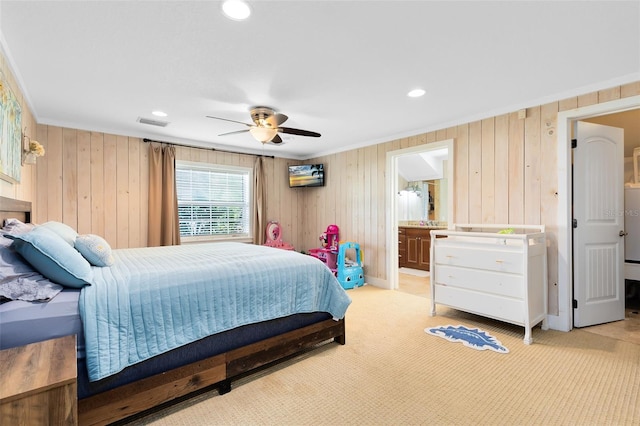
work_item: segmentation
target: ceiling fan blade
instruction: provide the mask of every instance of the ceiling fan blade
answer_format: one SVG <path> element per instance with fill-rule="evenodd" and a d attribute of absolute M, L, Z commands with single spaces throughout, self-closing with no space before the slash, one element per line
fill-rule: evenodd
<path fill-rule="evenodd" d="M 296 135 L 314 137 L 320 137 L 321 135 L 322 134 L 316 132 L 304 130 L 285 127 L 280 127 L 279 126 L 278 131 L 282 133 L 292 134 Z"/>
<path fill-rule="evenodd" d="M 289 118 L 287 116 L 283 114 L 278 113 L 273 115 L 269 116 L 264 121 L 272 127 L 278 127 L 283 123 Z"/>
<path fill-rule="evenodd" d="M 246 130 L 241 130 L 237 131 L 229 132 L 217 135 L 219 136 L 223 136 L 235 134 L 244 133 L 249 132 L 249 129 L 244 129 Z"/>
<path fill-rule="evenodd" d="M 223 118 L 211 116 L 207 116 L 205 117 L 209 118 L 226 121 L 235 123 L 242 124 L 251 128 L 252 124 L 250 124 L 234 120 Z"/>
<path fill-rule="evenodd" d="M 283 142 L 282 138 L 278 135 L 277 134 L 271 139 L 270 143 L 277 144 L 281 144 Z"/>

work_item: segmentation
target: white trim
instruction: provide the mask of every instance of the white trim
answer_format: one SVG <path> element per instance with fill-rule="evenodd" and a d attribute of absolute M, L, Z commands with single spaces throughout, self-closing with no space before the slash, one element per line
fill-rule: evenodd
<path fill-rule="evenodd" d="M 624 266 L 625 272 L 625 279 L 629 280 L 640 281 L 640 264 L 628 263 L 626 261 Z"/>
<path fill-rule="evenodd" d="M 447 221 L 449 226 L 453 225 L 454 210 L 453 196 L 454 180 L 454 175 L 453 171 L 454 167 L 454 143 L 453 139 L 448 139 L 388 152 L 386 153 L 387 189 L 386 197 L 387 217 L 387 239 L 386 253 L 388 254 L 387 261 L 387 272 L 386 289 L 398 289 L 398 242 L 397 197 L 396 197 L 398 185 L 398 161 L 399 157 L 443 148 L 447 148 L 448 152 L 447 179 L 448 201 L 448 214 Z M 380 285 L 385 284 L 382 281 Z"/>
<path fill-rule="evenodd" d="M 571 210 L 572 188 L 570 176 L 571 172 L 571 123 L 576 120 L 633 109 L 640 108 L 640 95 L 560 112 L 557 116 L 558 131 L 557 135 L 558 157 L 558 193 L 559 197 L 557 217 L 558 227 L 558 305 L 559 315 L 548 315 L 549 328 L 564 331 L 571 331 L 573 322 L 573 311 L 572 302 L 573 298 L 572 283 L 572 229 L 570 225 L 572 219 Z"/>
<path fill-rule="evenodd" d="M 385 289 L 389 289 L 389 287 L 388 280 L 381 279 L 376 277 L 370 277 L 365 275 L 365 284 L 370 285 L 374 287 Z"/>

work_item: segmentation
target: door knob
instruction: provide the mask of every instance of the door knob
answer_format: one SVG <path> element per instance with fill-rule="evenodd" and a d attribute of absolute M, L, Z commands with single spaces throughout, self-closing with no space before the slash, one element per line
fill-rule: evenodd
<path fill-rule="evenodd" d="M 619 232 L 619 236 L 622 237 L 626 236 L 627 234 L 628 236 L 628 232 L 623 231 L 625 230 L 620 230 Z"/>

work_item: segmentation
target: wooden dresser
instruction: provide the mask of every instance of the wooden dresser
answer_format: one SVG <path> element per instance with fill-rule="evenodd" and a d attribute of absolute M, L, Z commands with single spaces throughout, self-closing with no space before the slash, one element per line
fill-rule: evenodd
<path fill-rule="evenodd" d="M 75 335 L 58 338 L 0 351 L 0 425 L 77 425 L 76 345 Z"/>

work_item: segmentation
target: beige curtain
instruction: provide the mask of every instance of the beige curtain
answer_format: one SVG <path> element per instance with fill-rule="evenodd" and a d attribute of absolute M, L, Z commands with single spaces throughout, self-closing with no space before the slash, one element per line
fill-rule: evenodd
<path fill-rule="evenodd" d="M 151 143 L 150 147 L 149 160 L 149 205 L 148 228 L 148 247 L 175 245 L 180 245 L 180 239 L 175 172 L 175 147 Z"/>
<path fill-rule="evenodd" d="M 265 243 L 265 231 L 266 221 L 265 217 L 266 211 L 265 204 L 266 202 L 264 180 L 263 159 L 259 155 L 255 160 L 253 173 L 254 175 L 254 199 L 255 211 L 253 237 L 254 244 L 260 245 Z"/>

